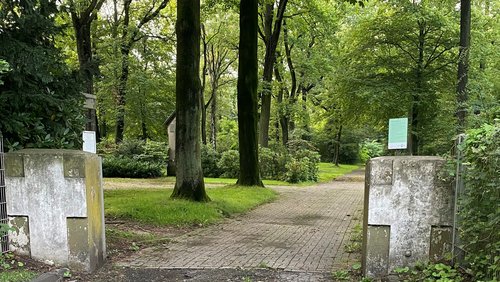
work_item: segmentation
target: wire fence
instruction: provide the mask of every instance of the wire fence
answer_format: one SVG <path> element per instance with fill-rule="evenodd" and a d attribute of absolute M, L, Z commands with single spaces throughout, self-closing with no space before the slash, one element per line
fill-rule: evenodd
<path fill-rule="evenodd" d="M 6 228 L 8 223 L 7 208 L 6 194 L 5 179 L 5 165 L 4 158 L 3 137 L 0 131 L 0 249 L 1 253 L 7 252 L 9 250 L 8 245 L 8 238 Z"/>

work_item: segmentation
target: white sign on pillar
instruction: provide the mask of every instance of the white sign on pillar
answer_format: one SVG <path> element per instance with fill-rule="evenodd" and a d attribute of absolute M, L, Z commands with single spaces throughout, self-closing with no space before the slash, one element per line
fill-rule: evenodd
<path fill-rule="evenodd" d="M 93 153 L 95 154 L 96 152 L 96 133 L 93 131 L 84 131 L 83 134 L 83 151 Z"/>

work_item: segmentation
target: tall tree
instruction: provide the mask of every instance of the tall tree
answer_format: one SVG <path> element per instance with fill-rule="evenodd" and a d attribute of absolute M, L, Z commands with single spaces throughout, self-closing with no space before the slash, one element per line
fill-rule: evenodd
<path fill-rule="evenodd" d="M 147 9 L 146 13 L 139 19 L 137 25 L 133 29 L 130 25 L 131 17 L 131 7 L 133 0 L 124 0 L 123 7 L 123 21 L 120 47 L 121 57 L 121 70 L 119 78 L 119 84 L 117 94 L 117 104 L 116 131 L 115 142 L 118 143 L 122 142 L 125 128 L 125 111 L 126 99 L 127 83 L 129 76 L 130 66 L 129 68 L 130 55 L 133 45 L 144 36 L 140 32 L 142 27 L 158 16 L 161 11 L 167 6 L 169 0 L 162 0 L 157 7 L 153 5 Z"/>
<path fill-rule="evenodd" d="M 467 91 L 469 60 L 470 39 L 471 21 L 471 0 L 461 0 L 460 3 L 461 14 L 460 19 L 460 39 L 459 50 L 458 73 L 457 96 L 457 113 L 458 123 L 457 132 L 461 133 L 465 132 L 467 109 L 468 91 Z"/>
<path fill-rule="evenodd" d="M 264 5 L 264 18 L 263 31 L 259 30 L 259 32 L 265 44 L 266 48 L 264 61 L 263 78 L 261 105 L 261 111 L 259 125 L 260 129 L 259 142 L 262 146 L 267 147 L 269 140 L 269 126 L 271 114 L 272 82 L 273 73 L 276 56 L 276 51 L 281 31 L 284 14 L 288 1 L 289 0 L 280 0 L 277 6 L 276 19 L 274 16 L 274 10 L 275 4 L 273 0 Z"/>
<path fill-rule="evenodd" d="M 186 0 L 177 2 L 177 17 L 176 28 L 177 36 L 176 99 L 176 183 L 171 198 L 179 198 L 202 202 L 206 202 L 210 200 L 205 191 L 203 175 L 201 164 L 201 150 L 200 145 L 201 135 L 201 84 L 199 75 L 200 65 L 200 0 Z"/>
<path fill-rule="evenodd" d="M 94 96 L 94 76 L 97 72 L 97 64 L 94 62 L 93 57 L 91 31 L 92 22 L 97 18 L 97 14 L 100 8 L 103 4 L 105 0 L 78 1 L 70 0 L 69 3 L 69 12 L 71 16 L 76 42 L 80 74 L 83 80 L 85 92 Z M 89 121 L 87 124 L 87 130 L 97 131 L 97 119 L 95 109 L 89 109 L 87 113 L 87 118 Z"/>
<path fill-rule="evenodd" d="M 238 181 L 238 185 L 249 186 L 264 186 L 260 178 L 258 156 L 257 115 L 258 117 L 257 104 L 258 69 L 257 50 L 258 10 L 258 0 L 241 0 L 240 5 L 240 32 L 239 53 L 238 76 L 237 88 L 238 96 L 238 124 L 239 128 L 238 133 L 239 139 L 240 171 Z"/>

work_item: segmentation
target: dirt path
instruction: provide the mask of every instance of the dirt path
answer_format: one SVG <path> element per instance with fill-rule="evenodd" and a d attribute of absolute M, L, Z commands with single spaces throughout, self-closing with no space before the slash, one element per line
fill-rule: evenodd
<path fill-rule="evenodd" d="M 354 172 L 356 180 L 339 181 L 307 187 L 274 187 L 281 195 L 276 202 L 264 205 L 238 218 L 228 220 L 223 223 L 194 231 L 177 238 L 173 242 L 161 247 L 145 249 L 116 264 L 122 271 L 115 277 L 117 281 L 329 281 L 332 271 L 346 268 L 360 259 L 356 255 L 345 252 L 344 245 L 349 244 L 350 232 L 355 225 L 360 223 L 363 197 L 363 182 L 359 172 Z"/>

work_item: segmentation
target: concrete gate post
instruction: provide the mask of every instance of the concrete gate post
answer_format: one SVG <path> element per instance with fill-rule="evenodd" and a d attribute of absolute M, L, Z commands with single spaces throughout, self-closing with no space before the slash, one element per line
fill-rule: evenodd
<path fill-rule="evenodd" d="M 15 229 L 9 233 L 9 241 L 11 250 L 31 257 L 41 261 L 50 261 L 58 265 L 67 266 L 73 269 L 92 272 L 103 264 L 106 255 L 101 160 L 98 155 L 81 151 L 63 150 L 39 150 L 32 149 L 5 154 L 7 205 L 7 210 L 10 225 Z"/>
<path fill-rule="evenodd" d="M 364 220 L 364 238 L 362 254 L 363 272 L 365 276 L 378 278 L 388 275 L 397 267 L 413 266 L 416 262 L 437 261 L 443 259 L 446 253 L 451 252 L 454 192 L 451 183 L 447 183 L 440 179 L 440 170 L 445 161 L 440 157 L 401 156 L 397 157 L 382 157 L 371 159 L 368 164 L 366 170 Z"/>

